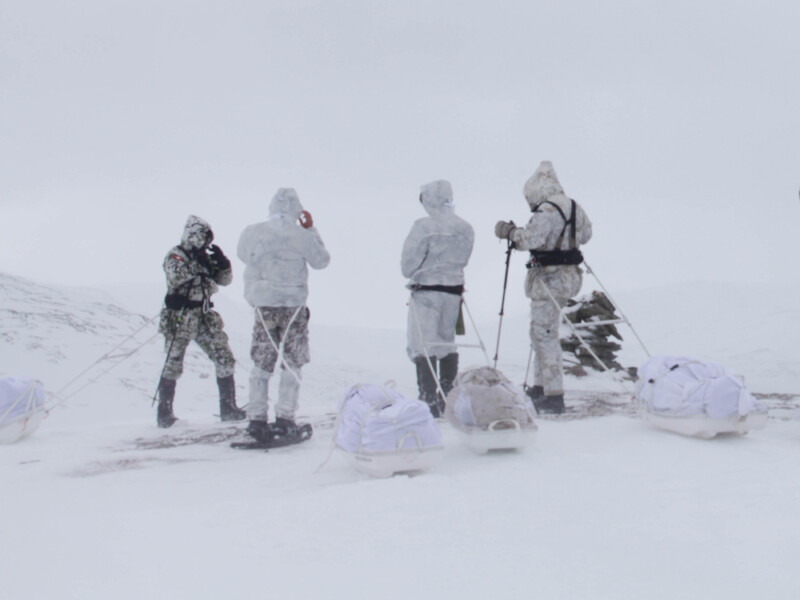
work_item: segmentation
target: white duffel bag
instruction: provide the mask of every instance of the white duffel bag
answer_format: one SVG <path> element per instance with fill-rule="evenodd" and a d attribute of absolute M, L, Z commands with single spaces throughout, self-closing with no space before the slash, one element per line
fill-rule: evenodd
<path fill-rule="evenodd" d="M 750 430 L 763 428 L 767 421 L 767 409 L 745 387 L 743 379 L 727 368 L 717 362 L 682 356 L 661 356 L 653 356 L 639 368 L 636 386 L 636 398 L 640 416 L 654 425 L 683 435 L 710 438 L 722 433 L 746 433 Z"/>
<path fill-rule="evenodd" d="M 427 405 L 420 400 L 408 398 L 390 387 L 368 384 L 359 384 L 348 388 L 340 403 L 334 440 L 336 447 L 344 453 L 358 470 L 377 476 L 389 476 L 396 473 L 424 470 L 440 461 L 442 447 L 440 430 Z"/>

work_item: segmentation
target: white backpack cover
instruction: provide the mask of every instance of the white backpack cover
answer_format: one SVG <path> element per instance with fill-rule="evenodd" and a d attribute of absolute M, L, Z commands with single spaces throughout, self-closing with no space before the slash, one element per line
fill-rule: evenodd
<path fill-rule="evenodd" d="M 341 401 L 334 440 L 336 447 L 344 452 L 358 470 L 377 476 L 389 476 L 395 473 L 423 470 L 439 462 L 442 447 L 440 430 L 426 403 L 416 399 L 410 399 L 393 389 L 373 384 L 358 384 L 347 389 Z"/>
<path fill-rule="evenodd" d="M 532 439 L 530 435 L 538 429 L 534 419 L 532 405 L 526 394 L 499 371 L 489 366 L 484 366 L 466 370 L 457 376 L 454 386 L 446 398 L 445 418 L 461 435 L 462 439 L 474 450 L 484 452 L 494 449 L 504 449 L 521 448 L 527 445 Z"/>
<path fill-rule="evenodd" d="M 0 378 L 0 443 L 12 443 L 31 434 L 37 429 L 45 415 L 46 398 L 42 385 L 39 381 L 25 377 Z"/>
<path fill-rule="evenodd" d="M 659 427 L 686 435 L 709 438 L 721 433 L 746 433 L 751 429 L 764 428 L 767 420 L 767 409 L 746 388 L 742 379 L 729 369 L 716 362 L 680 356 L 654 356 L 640 367 L 636 387 L 636 398 L 640 415 L 646 420 Z"/>

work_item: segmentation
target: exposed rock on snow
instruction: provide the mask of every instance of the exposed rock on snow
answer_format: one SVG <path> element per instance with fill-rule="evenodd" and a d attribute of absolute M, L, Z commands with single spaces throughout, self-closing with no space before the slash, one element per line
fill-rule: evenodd
<path fill-rule="evenodd" d="M 590 327 L 581 327 L 578 332 L 584 341 L 604 364 L 611 370 L 625 372 L 626 379 L 636 379 L 636 367 L 625 368 L 617 361 L 617 353 L 622 349 L 622 345 L 610 339 L 624 340 L 615 324 L 606 323 Z M 582 324 L 619 320 L 620 316 L 616 313 L 614 305 L 602 291 L 593 292 L 568 301 L 564 314 L 571 323 Z M 587 375 L 587 368 L 597 371 L 603 370 L 592 355 L 582 344 L 574 332 L 561 339 L 561 347 L 565 354 L 565 372 L 580 377 Z"/>

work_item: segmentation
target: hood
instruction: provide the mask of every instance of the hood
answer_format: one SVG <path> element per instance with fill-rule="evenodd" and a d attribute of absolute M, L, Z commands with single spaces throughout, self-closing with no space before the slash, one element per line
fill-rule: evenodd
<path fill-rule="evenodd" d="M 537 205 L 545 200 L 549 200 L 556 196 L 565 196 L 564 191 L 558 179 L 551 162 L 549 161 L 542 161 L 534 174 L 525 183 L 523 192 L 528 202 L 532 209 Z"/>
<path fill-rule="evenodd" d="M 181 245 L 185 250 L 201 249 L 209 245 L 213 241 L 214 236 L 210 226 L 206 221 L 201 218 L 191 214 L 187 219 L 181 239 Z"/>
<path fill-rule="evenodd" d="M 294 221 L 298 219 L 303 209 L 296 191 L 292 188 L 279 188 L 272 200 L 269 207 L 269 217 L 280 216 L 290 221 Z"/>
<path fill-rule="evenodd" d="M 421 190 L 420 199 L 425 209 L 429 215 L 448 213 L 453 213 L 454 209 L 453 194 L 451 184 L 445 180 L 437 180 L 422 186 Z"/>

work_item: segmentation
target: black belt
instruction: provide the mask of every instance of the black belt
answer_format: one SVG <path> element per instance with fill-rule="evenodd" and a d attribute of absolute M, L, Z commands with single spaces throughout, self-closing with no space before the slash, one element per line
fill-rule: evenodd
<path fill-rule="evenodd" d="M 203 308 L 204 304 L 204 300 L 190 300 L 186 297 L 179 294 L 166 294 L 164 301 L 166 307 L 173 310 Z M 208 302 L 208 307 L 213 307 L 213 303 Z"/>
<path fill-rule="evenodd" d="M 413 291 L 430 291 L 441 292 L 459 296 L 463 295 L 464 285 L 455 285 L 451 286 L 443 285 L 431 285 L 413 284 L 408 287 Z"/>
<path fill-rule="evenodd" d="M 530 259 L 526 266 L 528 269 L 538 266 L 546 267 L 551 266 L 578 265 L 583 262 L 583 255 L 579 249 L 575 248 L 567 250 L 537 251 L 535 249 L 530 251 Z"/>

